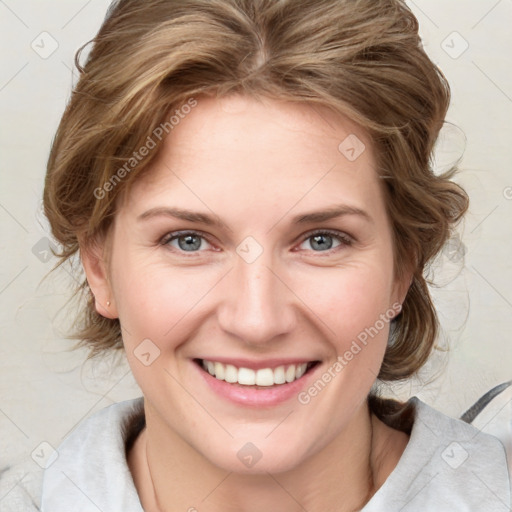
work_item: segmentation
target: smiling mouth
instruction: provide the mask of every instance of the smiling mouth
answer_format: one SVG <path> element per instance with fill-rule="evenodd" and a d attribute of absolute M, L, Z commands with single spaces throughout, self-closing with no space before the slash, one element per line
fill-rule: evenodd
<path fill-rule="evenodd" d="M 257 388 L 261 387 L 266 388 L 273 386 L 287 384 L 299 379 L 320 363 L 320 361 L 311 361 L 306 363 L 281 365 L 274 368 L 261 368 L 256 370 L 224 363 L 202 359 L 194 359 L 194 361 L 203 370 L 218 380 L 224 381 L 232 384 Z"/>

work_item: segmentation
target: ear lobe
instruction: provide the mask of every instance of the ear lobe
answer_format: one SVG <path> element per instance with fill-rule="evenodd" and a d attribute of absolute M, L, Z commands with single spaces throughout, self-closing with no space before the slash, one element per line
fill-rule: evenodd
<path fill-rule="evenodd" d="M 94 297 L 96 312 L 106 318 L 114 319 L 118 317 L 117 309 L 109 279 L 107 265 L 104 256 L 105 252 L 104 248 L 104 244 L 95 244 L 84 246 L 80 245 L 80 254 L 81 260 L 87 279 L 89 286 Z"/>

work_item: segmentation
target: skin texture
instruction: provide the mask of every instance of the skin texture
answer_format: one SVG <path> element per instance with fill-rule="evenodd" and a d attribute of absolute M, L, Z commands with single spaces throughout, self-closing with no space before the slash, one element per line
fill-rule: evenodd
<path fill-rule="evenodd" d="M 101 315 L 120 319 L 128 362 L 144 394 L 147 426 L 139 436 L 128 459 L 145 510 L 179 511 L 195 507 L 200 511 L 325 510 L 349 511 L 361 507 L 392 471 L 407 443 L 407 435 L 389 428 L 369 414 L 366 398 L 379 371 L 389 334 L 389 321 L 308 404 L 301 404 L 296 396 L 273 407 L 257 408 L 235 404 L 214 393 L 204 382 L 193 359 L 222 357 L 251 359 L 296 358 L 320 361 L 312 377 L 304 376 L 306 389 L 344 354 L 358 335 L 404 298 L 410 280 L 397 281 L 394 274 L 392 233 L 369 139 L 357 126 L 325 109 L 305 105 L 232 96 L 223 100 L 199 98 L 197 106 L 172 130 L 150 172 L 138 181 L 120 203 L 107 243 L 82 248 L 82 260 Z M 329 220 L 297 223 L 294 218 L 302 214 L 332 209 L 343 205 L 361 209 L 369 216 L 346 214 Z M 220 226 L 158 214 L 138 217 L 156 208 L 180 208 L 202 213 L 221 221 Z M 184 251 L 177 240 L 165 235 L 178 231 L 193 231 L 205 237 L 197 251 Z M 361 155 L 352 162 L 338 147 L 352 133 L 366 145 Z M 161 351 L 151 365 L 143 365 L 134 352 L 145 338 Z M 251 469 L 242 464 L 236 454 L 249 441 L 263 454 Z M 313 230 L 334 231 L 340 238 L 324 236 L 331 249 L 320 251 L 311 238 Z M 249 251 L 263 251 L 249 264 L 236 250 L 250 236 Z M 373 467 L 373 481 L 369 489 L 370 463 Z"/>

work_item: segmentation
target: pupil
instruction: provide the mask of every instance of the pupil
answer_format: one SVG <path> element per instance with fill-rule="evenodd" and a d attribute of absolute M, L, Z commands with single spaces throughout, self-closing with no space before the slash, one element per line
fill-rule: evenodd
<path fill-rule="evenodd" d="M 324 235 L 316 235 L 312 237 L 312 242 L 311 244 L 314 249 L 323 250 L 327 250 L 331 248 L 333 244 L 332 241 L 332 237 Z"/>
<path fill-rule="evenodd" d="M 200 237 L 193 235 L 186 235 L 178 238 L 178 243 L 181 249 L 187 251 L 192 251 L 196 250 L 200 247 L 201 243 Z"/>

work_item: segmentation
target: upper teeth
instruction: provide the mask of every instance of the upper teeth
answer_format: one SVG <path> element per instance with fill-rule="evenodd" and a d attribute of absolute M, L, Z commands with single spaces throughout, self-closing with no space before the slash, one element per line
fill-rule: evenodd
<path fill-rule="evenodd" d="M 306 371 L 308 363 L 298 364 L 284 365 L 273 368 L 263 368 L 256 370 L 242 367 L 238 368 L 230 364 L 226 364 L 206 360 L 202 360 L 202 367 L 218 380 L 224 380 L 229 383 L 238 383 L 244 385 L 271 386 L 275 384 L 280 384 L 289 383 L 301 377 Z"/>

